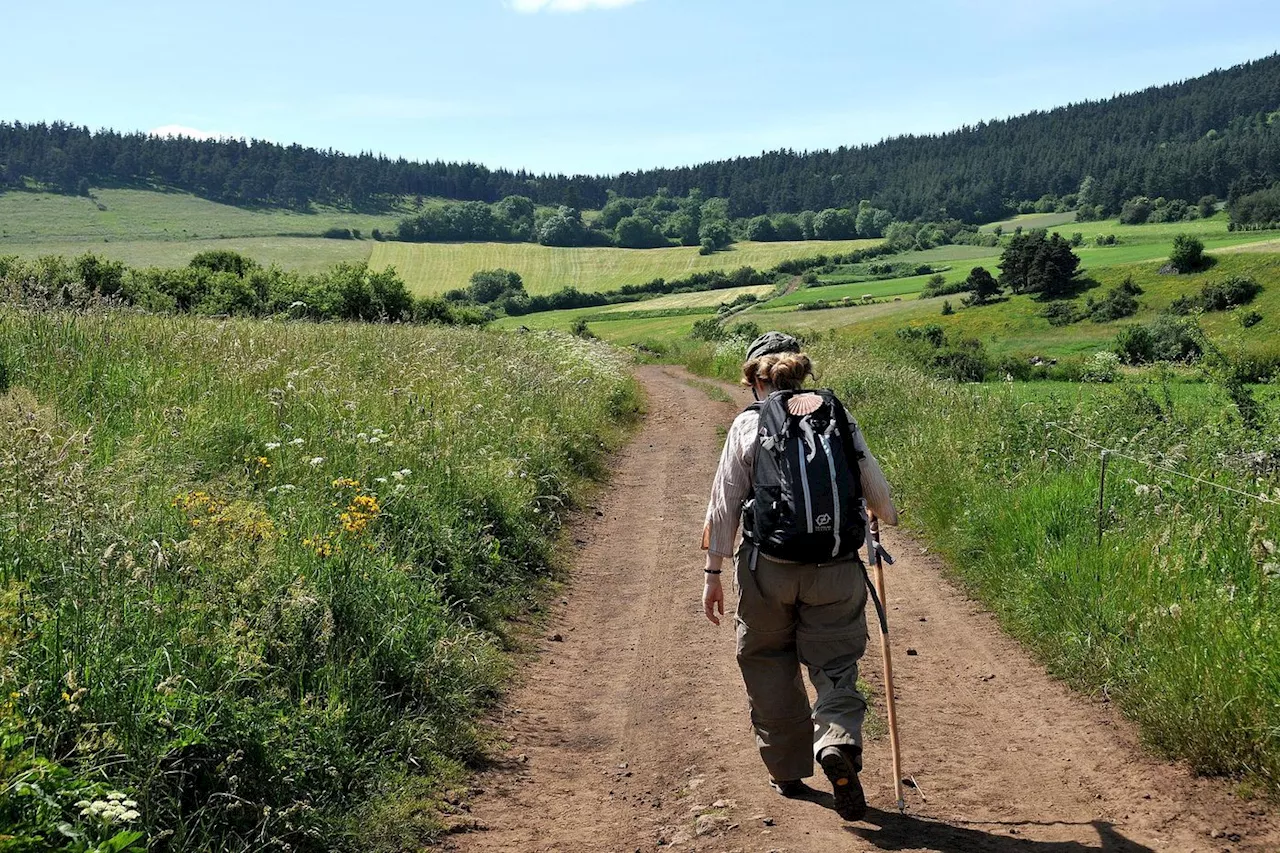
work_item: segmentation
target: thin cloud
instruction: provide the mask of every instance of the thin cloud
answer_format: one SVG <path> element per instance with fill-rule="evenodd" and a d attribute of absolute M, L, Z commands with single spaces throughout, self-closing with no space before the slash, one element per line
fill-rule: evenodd
<path fill-rule="evenodd" d="M 611 9 L 631 5 L 641 0 L 509 0 L 508 7 L 519 13 L 528 14 L 535 14 L 543 11 L 567 13 L 584 11 L 590 9 Z"/>

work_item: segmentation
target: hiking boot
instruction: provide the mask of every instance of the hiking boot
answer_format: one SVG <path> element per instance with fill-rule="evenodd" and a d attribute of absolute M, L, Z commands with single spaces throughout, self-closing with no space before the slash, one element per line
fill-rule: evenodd
<path fill-rule="evenodd" d="M 840 817 L 848 821 L 862 820 L 866 813 L 866 803 L 864 793 L 858 778 L 851 747 L 848 748 L 836 745 L 826 747 L 819 752 L 818 761 L 833 787 L 835 809 Z"/>
<path fill-rule="evenodd" d="M 813 792 L 803 780 L 787 780 L 783 781 L 771 779 L 769 783 L 771 788 L 781 795 L 788 798 L 801 798 Z"/>

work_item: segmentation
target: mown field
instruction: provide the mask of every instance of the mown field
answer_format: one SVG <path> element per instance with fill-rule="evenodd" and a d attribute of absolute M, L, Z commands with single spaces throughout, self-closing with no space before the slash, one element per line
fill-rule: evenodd
<path fill-rule="evenodd" d="M 0 847 L 18 850 L 357 850 L 413 850 L 440 831 L 441 795 L 483 751 L 476 717 L 509 677 L 510 618 L 529 612 L 553 571 L 553 540 L 563 514 L 638 404 L 623 362 L 611 349 L 563 336 L 376 325 L 288 323 L 96 314 L 32 314 L 0 307 L 0 711 Z"/>
<path fill-rule="evenodd" d="M 1053 383 L 966 385 L 927 378 L 915 369 L 889 361 L 854 332 L 826 336 L 809 347 L 824 383 L 848 401 L 894 486 L 906 524 L 923 535 L 963 582 L 995 611 L 1006 628 L 1037 652 L 1053 672 L 1085 692 L 1117 702 L 1141 726 L 1146 739 L 1165 755 L 1185 760 L 1198 772 L 1238 776 L 1242 796 L 1280 794 L 1280 646 L 1271 641 L 1280 631 L 1280 478 L 1274 465 L 1280 406 L 1271 395 L 1261 429 L 1247 428 L 1223 389 L 1207 384 L 1167 384 L 1159 379 L 1108 386 Z M 743 340 L 683 351 L 691 367 L 727 379 L 738 378 Z M 1139 460 L 1112 456 L 1100 514 L 1099 445 Z M 1144 461 L 1204 479 L 1209 485 L 1146 466 Z"/>
<path fill-rule="evenodd" d="M 276 263 L 289 268 L 315 271 L 339 261 L 367 261 L 372 246 L 371 231 L 375 228 L 390 232 L 403 213 L 370 214 L 322 208 L 308 214 L 279 208 L 249 209 L 226 205 L 178 192 L 103 188 L 92 190 L 93 198 L 15 191 L 0 193 L 0 255 L 15 254 L 24 257 L 53 254 L 74 256 L 90 251 L 137 266 L 182 266 L 199 251 L 224 248 L 242 252 L 265 264 Z M 359 229 L 365 240 L 322 240 L 319 235 L 331 228 Z"/>
<path fill-rule="evenodd" d="M 376 243 L 369 264 L 376 270 L 393 267 L 418 295 L 437 294 L 466 286 L 472 273 L 478 270 L 501 268 L 519 273 L 529 294 L 546 294 L 569 286 L 585 291 L 607 292 L 628 284 L 642 284 L 656 278 L 676 279 L 693 273 L 750 266 L 763 271 L 788 258 L 847 252 L 879 243 L 871 240 L 758 243 L 743 242 L 711 255 L 700 255 L 697 248 L 681 247 L 660 249 L 558 248 L 526 243 L 474 243 L 434 244 Z"/>

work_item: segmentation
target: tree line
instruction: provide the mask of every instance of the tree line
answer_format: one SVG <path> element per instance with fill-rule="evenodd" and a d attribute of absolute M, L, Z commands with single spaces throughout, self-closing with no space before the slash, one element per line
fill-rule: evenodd
<path fill-rule="evenodd" d="M 1125 201 L 1138 196 L 1191 200 L 1213 195 L 1223 199 L 1239 181 L 1259 182 L 1258 190 L 1280 181 L 1280 113 L 1273 94 L 1280 89 L 1280 54 L 1192 79 L 1119 96 L 963 127 L 944 134 L 890 138 L 879 143 L 806 153 L 783 150 L 686 167 L 637 171 L 611 177 L 553 175 L 488 168 L 474 163 L 416 162 L 370 154 L 355 155 L 262 141 L 161 138 L 57 123 L 0 123 L 0 188 L 34 184 L 64 192 L 87 192 L 91 186 L 157 183 L 232 204 L 275 204 L 303 208 L 315 202 L 361 207 L 413 195 L 495 203 L 509 196 L 523 196 L 542 206 L 600 210 L 612 198 L 651 198 L 664 188 L 674 197 L 687 198 L 691 191 L 726 200 L 728 220 L 832 209 L 856 210 L 863 199 L 899 220 L 956 219 L 970 223 L 998 220 L 1029 203 L 1079 192 L 1085 178 L 1090 176 L 1089 201 L 1095 212 L 1117 214 Z M 631 238 L 642 240 L 650 233 L 637 225 Z"/>
<path fill-rule="evenodd" d="M 882 237 L 895 223 L 891 214 L 863 200 L 856 209 L 831 209 L 758 216 L 750 219 L 730 217 L 727 198 L 706 198 L 696 188 L 680 199 L 663 189 L 645 198 L 619 197 L 611 191 L 599 215 L 587 220 L 580 210 L 566 206 L 541 208 L 526 196 L 510 196 L 493 205 L 477 201 L 431 203 L 399 222 L 393 238 L 407 242 L 501 241 L 534 242 L 549 246 L 610 246 L 633 249 L 696 246 L 707 255 L 742 239 L 765 242 L 812 240 L 835 240 Z"/>

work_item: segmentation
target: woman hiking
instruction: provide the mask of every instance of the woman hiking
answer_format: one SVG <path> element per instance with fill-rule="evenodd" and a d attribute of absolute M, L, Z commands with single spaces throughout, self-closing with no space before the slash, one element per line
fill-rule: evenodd
<path fill-rule="evenodd" d="M 757 744 L 775 790 L 787 797 L 802 797 L 811 792 L 803 780 L 813 775 L 815 758 L 833 786 L 836 811 L 846 820 L 859 820 L 867 807 L 860 783 L 862 726 L 867 704 L 857 688 L 858 662 L 866 649 L 866 574 L 857 551 L 868 529 L 865 508 L 888 525 L 898 522 L 885 477 L 843 404 L 830 391 L 801 389 L 814 367 L 795 337 L 770 331 L 749 344 L 743 369 L 743 384 L 751 387 L 757 402 L 737 417 L 728 433 L 712 489 L 702 543 L 705 555 L 704 615 L 717 626 L 724 611 L 722 561 L 731 555 L 740 520 L 744 538 L 736 553 L 737 657 L 747 691 Z M 806 666 L 818 699 L 811 709 L 801 676 L 801 665 Z"/>

